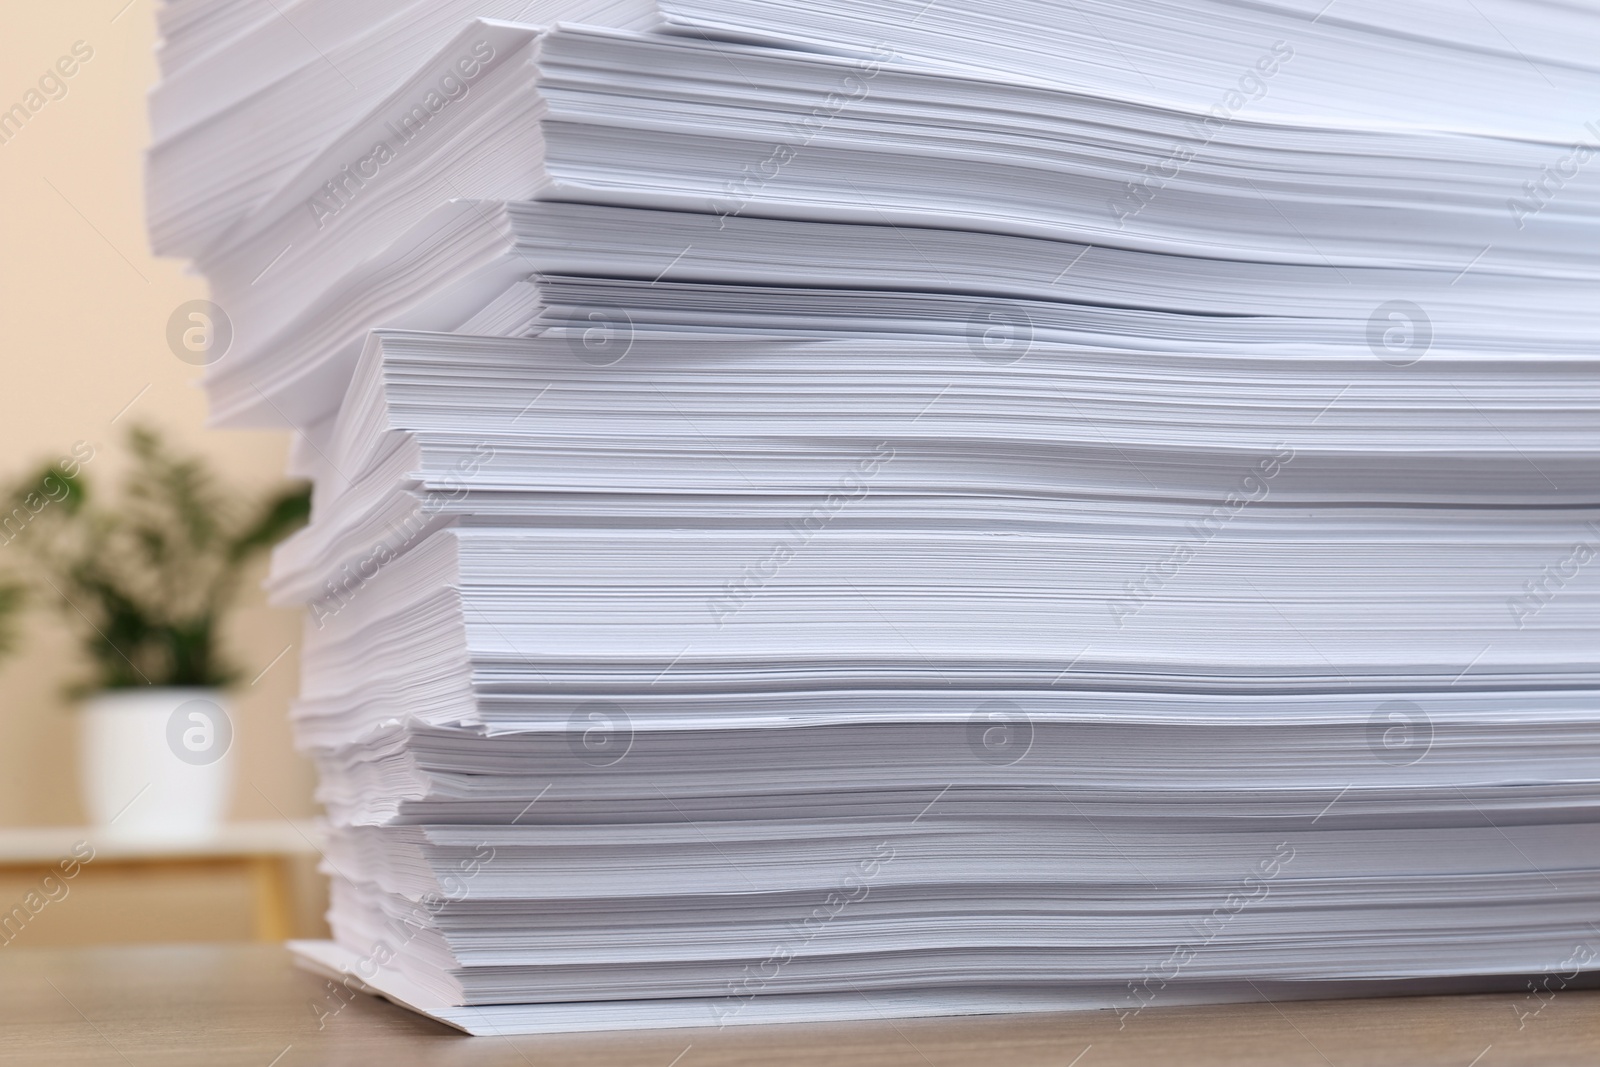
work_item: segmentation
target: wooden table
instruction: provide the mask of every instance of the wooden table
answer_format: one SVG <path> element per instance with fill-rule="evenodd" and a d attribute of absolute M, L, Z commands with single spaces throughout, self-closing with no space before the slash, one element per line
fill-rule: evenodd
<path fill-rule="evenodd" d="M 1147 1009 L 1121 1030 L 1110 1013 L 667 1031 L 532 1038 L 469 1038 L 379 1000 L 360 997 L 317 1028 L 321 980 L 294 967 L 284 949 L 259 945 L 0 950 L 0 1064 L 126 1067 L 297 1067 L 332 1065 L 536 1067 L 720 1067 L 825 1065 L 829 1067 L 1045 1067 L 1208 1067 L 1352 1067 L 1389 1063 L 1406 1067 L 1504 1067 L 1531 1064 L 1600 1064 L 1600 992 L 1557 992 L 1519 1031 L 1517 1009 L 1533 1002 L 1509 995 Z"/>
<path fill-rule="evenodd" d="M 50 887 L 63 897 L 31 915 L 17 914 L 10 926 L 0 925 L 0 946 L 47 947 L 143 941 L 254 939 L 270 943 L 305 934 L 295 908 L 297 867 L 309 867 L 316 857 L 318 829 L 310 823 L 273 820 L 226 824 L 209 838 L 185 841 L 158 840 L 120 835 L 100 827 L 0 828 L 0 918 L 33 891 L 42 899 Z M 62 878 L 62 869 L 75 871 L 70 878 Z"/>

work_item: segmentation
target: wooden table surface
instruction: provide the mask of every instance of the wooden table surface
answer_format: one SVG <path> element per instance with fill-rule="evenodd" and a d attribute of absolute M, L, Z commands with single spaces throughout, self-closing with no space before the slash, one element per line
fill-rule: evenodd
<path fill-rule="evenodd" d="M 1408 1067 L 1504 1067 L 1515 1064 L 1600 1064 L 1600 992 L 1564 991 L 1540 1001 L 1508 995 L 1146 1009 L 1119 1031 L 1116 1015 L 1104 1012 L 1049 1015 L 644 1032 L 528 1038 L 469 1038 L 379 1000 L 360 997 L 318 1028 L 319 979 L 295 968 L 284 950 L 273 945 L 0 950 L 0 1064 L 129 1067 L 306 1067 L 310 1065 L 492 1065 L 496 1067 L 690 1067 L 906 1065 L 910 1067 L 1120 1067 L 1124 1065 L 1323 1067 L 1393 1064 Z"/>

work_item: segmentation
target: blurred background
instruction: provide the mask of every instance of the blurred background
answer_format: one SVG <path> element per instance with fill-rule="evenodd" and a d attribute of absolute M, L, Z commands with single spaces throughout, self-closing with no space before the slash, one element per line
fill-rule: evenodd
<path fill-rule="evenodd" d="M 0 250 L 0 332 L 5 347 L 4 416 L 0 418 L 0 477 L 8 486 L 87 441 L 95 453 L 82 472 L 102 499 L 112 496 L 128 465 L 127 431 L 135 424 L 157 430 L 174 449 L 204 457 L 225 487 L 252 499 L 283 485 L 286 435 L 207 430 L 198 367 L 177 358 L 167 342 L 168 321 L 177 307 L 207 294 L 180 262 L 152 258 L 144 232 L 142 156 L 147 141 L 146 90 L 156 79 L 154 0 L 2 0 L 7 33 L 0 34 L 0 109 L 40 103 L 32 93 L 63 56 L 91 54 L 21 123 L 0 127 Z M 41 876 L 85 840 L 96 855 L 47 907 L 30 907 L 25 930 L 0 933 L 0 943 L 36 947 L 103 942 L 225 940 L 322 935 L 320 883 L 314 873 L 312 769 L 292 748 L 286 714 L 297 685 L 298 613 L 268 607 L 259 589 L 266 559 L 259 557 L 244 576 L 242 596 L 223 624 L 224 644 L 241 671 L 232 696 L 234 778 L 225 827 L 208 840 L 166 845 L 121 842 L 90 827 L 81 794 L 77 711 L 66 687 L 85 676 L 85 661 L 59 607 L 33 596 L 16 623 L 17 647 L 0 662 L 0 918 L 39 889 Z M 0 545 L 0 570 L 27 567 L 15 544 Z"/>

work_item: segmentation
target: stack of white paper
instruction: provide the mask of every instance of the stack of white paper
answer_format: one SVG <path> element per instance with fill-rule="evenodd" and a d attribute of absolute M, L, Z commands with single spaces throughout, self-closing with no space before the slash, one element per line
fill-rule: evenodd
<path fill-rule="evenodd" d="M 1600 589 L 1589 570 L 1600 542 L 1599 193 L 1582 175 L 1597 147 L 1581 102 L 1600 90 L 1592 14 L 1518 0 L 1480 4 L 1481 32 L 1441 4 L 1310 9 L 1223 0 L 1113 4 L 679 2 L 287 4 L 274 19 L 240 3 L 168 4 L 149 198 L 157 246 L 193 257 L 233 325 L 233 347 L 205 376 L 217 422 L 294 428 L 294 471 L 315 480 L 313 523 L 277 551 L 271 591 L 308 611 L 296 734 L 321 771 L 336 943 L 301 948 L 312 963 L 470 1031 L 501 1032 L 1100 1006 L 1132 1016 L 1153 1003 L 1521 984 L 1597 937 Z"/>

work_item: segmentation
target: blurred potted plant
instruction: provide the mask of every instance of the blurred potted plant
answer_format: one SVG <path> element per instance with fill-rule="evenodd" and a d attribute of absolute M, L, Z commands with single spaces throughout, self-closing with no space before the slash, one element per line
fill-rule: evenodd
<path fill-rule="evenodd" d="M 81 699 L 81 783 L 90 819 L 123 833 L 168 837 L 205 837 L 223 821 L 230 793 L 232 723 L 226 689 L 239 675 L 220 647 L 220 624 L 236 598 L 243 571 L 252 558 L 304 523 L 309 511 L 309 489 L 284 487 L 251 504 L 226 491 L 201 459 L 175 454 L 150 429 L 134 428 L 128 436 L 133 461 L 116 507 L 99 505 L 77 465 L 57 464 L 25 482 L 12 494 L 12 507 L 26 506 L 29 527 L 12 540 L 33 564 L 27 575 L 43 595 L 58 602 L 92 667 L 92 676 L 73 689 Z"/>
<path fill-rule="evenodd" d="M 13 650 L 15 638 L 14 629 L 14 615 L 23 602 L 23 591 L 20 586 L 5 582 L 0 582 L 0 659 Z"/>

